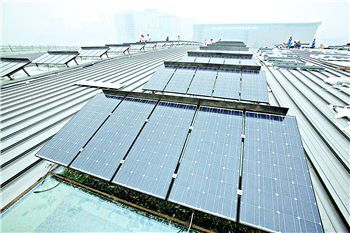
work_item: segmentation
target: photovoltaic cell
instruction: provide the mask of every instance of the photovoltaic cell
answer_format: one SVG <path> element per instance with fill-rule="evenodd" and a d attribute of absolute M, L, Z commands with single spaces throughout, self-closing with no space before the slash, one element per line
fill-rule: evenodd
<path fill-rule="evenodd" d="M 109 48 L 93 49 L 86 48 L 88 49 L 84 49 L 80 50 L 80 54 L 77 56 L 82 57 L 100 57 L 107 52 Z"/>
<path fill-rule="evenodd" d="M 224 64 L 233 65 L 239 65 L 240 61 L 239 59 L 227 58 L 225 58 L 225 60 Z"/>
<path fill-rule="evenodd" d="M 187 56 L 183 57 L 180 61 L 181 62 L 194 62 L 196 58 L 197 57 L 192 57 Z"/>
<path fill-rule="evenodd" d="M 143 86 L 143 90 L 144 90 L 163 91 L 165 87 L 169 81 L 175 70 L 174 68 L 165 68 L 164 66 L 159 68 L 158 69 L 152 76 L 147 83 Z"/>
<path fill-rule="evenodd" d="M 176 71 L 170 80 L 168 84 L 165 89 L 166 92 L 181 93 L 186 93 L 195 72 L 195 70 L 191 69 L 177 69 Z"/>
<path fill-rule="evenodd" d="M 195 110 L 195 106 L 191 105 L 187 105 L 164 102 L 160 102 L 152 114 L 148 122 L 140 134 L 132 148 L 128 154 L 125 161 L 118 172 L 113 182 L 157 197 L 165 199 L 170 183 L 184 145 Z"/>
<path fill-rule="evenodd" d="M 240 87 L 240 81 L 241 73 L 231 72 L 219 72 L 217 77 L 213 94 L 213 97 L 217 97 L 231 99 L 239 99 Z"/>
<path fill-rule="evenodd" d="M 78 54 L 52 54 L 49 53 L 45 54 L 32 61 L 32 63 L 37 64 L 65 64 L 73 60 L 77 55 Z"/>
<path fill-rule="evenodd" d="M 278 116 L 254 113 L 246 113 L 245 130 L 244 154 L 242 183 L 243 191 L 241 203 L 240 218 L 240 222 L 248 224 L 256 227 L 278 232 L 323 232 L 310 177 L 295 117 L 285 116 Z"/>
<path fill-rule="evenodd" d="M 210 58 L 210 59 L 209 63 L 212 64 L 223 64 L 224 62 L 224 58 L 221 58 L 214 57 Z"/>
<path fill-rule="evenodd" d="M 239 169 L 241 149 L 242 117 L 243 112 L 205 107 L 201 107 L 194 121 L 193 129 L 180 164 L 177 177 L 174 182 L 169 198 L 170 201 L 221 217 L 232 220 L 236 220 L 237 204 L 237 193 L 239 178 Z"/>
<path fill-rule="evenodd" d="M 269 101 L 268 96 L 267 83 L 266 79 L 265 72 L 261 71 L 258 73 L 242 73 L 242 80 L 241 99 L 244 100 L 268 103 Z"/>
<path fill-rule="evenodd" d="M 241 59 L 240 62 L 241 65 L 257 65 L 256 61 L 254 60 L 256 59 Z"/>
<path fill-rule="evenodd" d="M 102 94 L 98 94 L 83 107 L 60 131 L 37 153 L 37 156 L 50 161 L 63 165 L 68 166 L 72 161 L 79 151 L 88 141 L 107 118 L 109 114 L 114 110 L 121 100 L 120 97 L 116 97 L 106 96 Z"/>
<path fill-rule="evenodd" d="M 27 61 L 29 62 L 16 62 L 4 61 L 0 61 L 0 77 L 2 77 L 11 74 L 20 69 L 24 67 L 31 62 Z"/>
<path fill-rule="evenodd" d="M 210 96 L 212 95 L 212 91 L 214 87 L 215 79 L 216 79 L 217 71 L 209 70 L 197 70 L 187 93 L 190 94 L 204 96 Z"/>
<path fill-rule="evenodd" d="M 128 46 L 111 46 L 109 50 L 107 51 L 110 53 L 123 53 L 130 47 Z"/>
<path fill-rule="evenodd" d="M 120 103 L 120 104 L 113 113 L 89 142 L 84 149 L 72 163 L 71 167 L 75 169 L 109 181 L 111 180 L 118 166 L 137 136 L 156 103 L 154 100 L 145 100 L 139 99 L 127 98 Z"/>
<path fill-rule="evenodd" d="M 195 61 L 197 63 L 208 63 L 210 59 L 209 57 L 197 57 Z"/>

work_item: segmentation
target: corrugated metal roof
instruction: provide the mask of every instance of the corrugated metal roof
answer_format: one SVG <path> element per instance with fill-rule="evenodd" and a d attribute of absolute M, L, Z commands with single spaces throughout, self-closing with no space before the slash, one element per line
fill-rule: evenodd
<path fill-rule="evenodd" d="M 47 172 L 47 163 L 34 156 L 39 149 L 78 111 L 84 106 L 87 101 L 101 90 L 92 88 L 80 87 L 73 84 L 80 80 L 96 80 L 113 83 L 117 82 L 123 85 L 123 90 L 134 91 L 141 91 L 141 86 L 147 81 L 149 77 L 164 60 L 176 60 L 182 57 L 187 50 L 195 48 L 190 46 L 188 47 L 180 47 L 137 54 L 131 56 L 119 57 L 105 60 L 68 69 L 64 69 L 54 73 L 50 73 L 10 84 L 4 85 L 1 90 L 1 139 L 2 143 L 1 152 L 1 190 L 0 194 L 2 202 L 1 208 L 7 204 L 26 189 Z"/>
<path fill-rule="evenodd" d="M 166 50 L 155 51 L 129 57 L 114 58 L 98 62 L 92 65 L 83 65 L 78 67 L 62 70 L 57 73 L 51 73 L 31 79 L 29 83 L 22 81 L 2 87 L 1 100 L 2 159 L 1 166 L 2 187 L 1 191 L 2 207 L 47 172 L 47 163 L 34 156 L 43 144 L 51 137 L 93 96 L 100 90 L 76 86 L 72 85 L 79 80 L 96 80 L 122 83 L 126 91 L 141 91 L 141 88 L 158 66 L 162 65 L 164 60 L 179 60 L 191 47 L 179 47 Z M 343 130 L 347 125 L 349 119 L 337 119 L 330 105 L 350 106 L 350 94 L 345 87 L 331 85 L 324 81 L 330 77 L 349 78 L 349 71 L 339 71 L 316 60 L 305 56 L 304 60 L 323 66 L 326 70 L 320 71 L 308 71 L 277 69 L 262 64 L 267 76 L 268 85 L 270 90 L 269 97 L 271 105 L 277 105 L 290 108 L 289 113 L 297 118 L 305 150 L 309 160 L 310 170 L 320 212 L 324 227 L 327 232 L 345 232 L 349 230 L 350 177 L 349 172 L 349 135 Z"/>
<path fill-rule="evenodd" d="M 271 90 L 270 97 L 271 103 L 290 108 L 289 114 L 297 116 L 297 118 L 305 150 L 309 160 L 311 174 L 324 227 L 327 232 L 345 232 L 349 229 L 350 219 L 349 209 L 350 207 L 350 176 L 349 172 L 350 152 L 349 135 L 344 131 L 344 127 L 348 126 L 350 120 L 345 118 L 335 119 L 335 113 L 330 107 L 330 105 L 339 105 L 341 106 L 350 105 L 350 95 L 343 89 L 325 82 L 325 78 L 333 76 L 342 77 L 347 77 L 348 72 L 339 71 L 324 65 L 313 59 L 313 63 L 325 67 L 324 71 L 308 71 L 281 69 L 276 69 L 263 63 L 263 69 L 266 70 L 268 84 Z M 304 59 L 310 61 L 309 57 Z"/>

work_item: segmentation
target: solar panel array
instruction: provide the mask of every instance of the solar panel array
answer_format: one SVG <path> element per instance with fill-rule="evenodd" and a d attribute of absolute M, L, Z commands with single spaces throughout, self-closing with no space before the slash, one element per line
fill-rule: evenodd
<path fill-rule="evenodd" d="M 71 167 L 80 171 L 93 174 L 105 180 L 111 180 L 112 177 L 118 166 L 142 127 L 155 105 L 156 101 L 144 101 L 136 99 L 125 99 L 118 107 L 118 111 L 111 115 L 98 132 L 94 135 L 89 143 L 85 147 L 83 151 L 74 161 Z M 128 123 L 128 119 L 133 119 L 133 122 Z"/>
<path fill-rule="evenodd" d="M 113 45 L 109 46 L 110 48 L 108 51 L 108 53 L 125 53 L 127 50 L 128 52 L 129 46 L 111 46 Z"/>
<path fill-rule="evenodd" d="M 79 57 L 100 57 L 107 53 L 107 52 L 109 49 L 109 47 L 81 47 L 81 50 L 79 52 Z"/>
<path fill-rule="evenodd" d="M 165 199 L 171 180 L 179 159 L 195 110 L 195 106 L 162 102 L 161 101 L 152 114 L 148 122 L 128 154 L 124 164 L 122 165 L 113 182 L 127 187 Z"/>
<path fill-rule="evenodd" d="M 66 52 L 68 53 L 62 52 L 49 52 L 33 60 L 32 63 L 37 64 L 56 64 L 63 65 L 68 63 L 73 60 L 78 56 L 78 52 Z"/>
<path fill-rule="evenodd" d="M 204 212 L 234 221 L 272 231 L 290 232 L 295 231 L 323 232 L 319 215 L 295 118 L 290 117 L 238 111 L 230 109 L 208 107 L 146 99 L 99 95 L 94 98 L 50 141 L 38 152 L 37 156 L 84 172 L 140 192 L 144 193 Z M 242 170 L 242 186 L 240 186 L 240 167 Z M 237 193 L 242 188 L 242 194 Z"/>
<path fill-rule="evenodd" d="M 31 62 L 27 59 L 7 59 L 1 58 L 0 63 L 0 77 L 10 75 L 22 69 L 28 64 Z"/>
<path fill-rule="evenodd" d="M 215 57 L 195 56 L 184 56 L 183 58 L 178 61 L 183 62 L 189 62 L 200 63 L 219 64 L 238 65 L 252 65 L 256 66 L 257 65 L 254 59 L 247 59 L 224 57 Z"/>
<path fill-rule="evenodd" d="M 322 226 L 310 177 L 296 121 L 294 117 L 286 117 L 254 113 L 246 112 L 244 154 L 243 169 L 243 191 L 241 205 L 240 221 L 260 228 L 271 230 L 278 232 L 322 232 Z"/>
<path fill-rule="evenodd" d="M 68 166 L 97 130 L 107 118 L 120 102 L 120 98 L 114 98 L 102 95 L 98 95 L 87 103 L 63 128 L 38 152 L 38 156 L 62 165 Z"/>
<path fill-rule="evenodd" d="M 239 169 L 241 149 L 242 116 L 242 112 L 204 107 L 200 107 L 193 126 L 193 130 L 190 137 L 179 168 L 177 177 L 172 188 L 169 198 L 170 201 L 232 220 L 236 220 L 237 202 L 237 194 L 239 175 Z"/>
<path fill-rule="evenodd" d="M 260 71 L 259 73 L 235 72 L 217 70 L 201 69 L 169 68 L 161 67 L 150 79 L 144 86 L 143 90 L 174 93 L 210 97 L 241 100 L 263 103 L 269 103 L 266 77 L 264 71 Z"/>

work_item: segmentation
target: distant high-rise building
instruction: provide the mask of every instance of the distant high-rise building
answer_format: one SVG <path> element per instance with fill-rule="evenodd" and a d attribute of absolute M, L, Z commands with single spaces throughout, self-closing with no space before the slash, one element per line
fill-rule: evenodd
<path fill-rule="evenodd" d="M 186 24 L 183 19 L 173 15 L 159 13 L 158 10 L 149 9 L 142 11 L 129 11 L 125 12 L 115 15 L 115 21 L 117 37 L 116 39 L 118 43 L 129 42 L 135 42 L 139 40 L 142 33 L 145 37 L 149 33 L 152 40 L 165 40 L 168 35 L 171 40 L 175 40 L 179 34 L 182 39 L 186 39 L 190 40 L 192 36 L 192 25 L 191 20 L 186 20 Z"/>
<path fill-rule="evenodd" d="M 315 36 L 317 30 L 321 23 L 319 21 L 314 23 L 284 23 L 262 24 L 195 24 L 193 27 L 193 40 L 204 42 L 205 40 L 209 41 L 211 39 L 217 40 L 221 39 L 224 40 L 236 40 L 243 41 L 250 47 L 254 47 L 267 46 L 287 42 L 289 37 L 293 35 L 293 39 L 312 44 L 311 43 Z"/>

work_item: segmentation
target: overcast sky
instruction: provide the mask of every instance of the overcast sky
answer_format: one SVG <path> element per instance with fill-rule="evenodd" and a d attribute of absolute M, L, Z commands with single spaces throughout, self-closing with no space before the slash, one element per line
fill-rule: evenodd
<path fill-rule="evenodd" d="M 33 44 L 86 45 L 105 44 L 113 41 L 115 34 L 113 16 L 118 13 L 128 10 L 140 11 L 146 9 L 157 9 L 161 12 L 187 18 L 196 23 L 277 23 L 310 22 L 322 22 L 317 34 L 318 42 L 343 44 L 350 41 L 350 34 L 349 0 L 243 0 L 237 1 L 231 0 L 199 1 L 177 0 L 125 0 L 121 1 L 111 0 L 1 0 L 1 44 Z"/>

